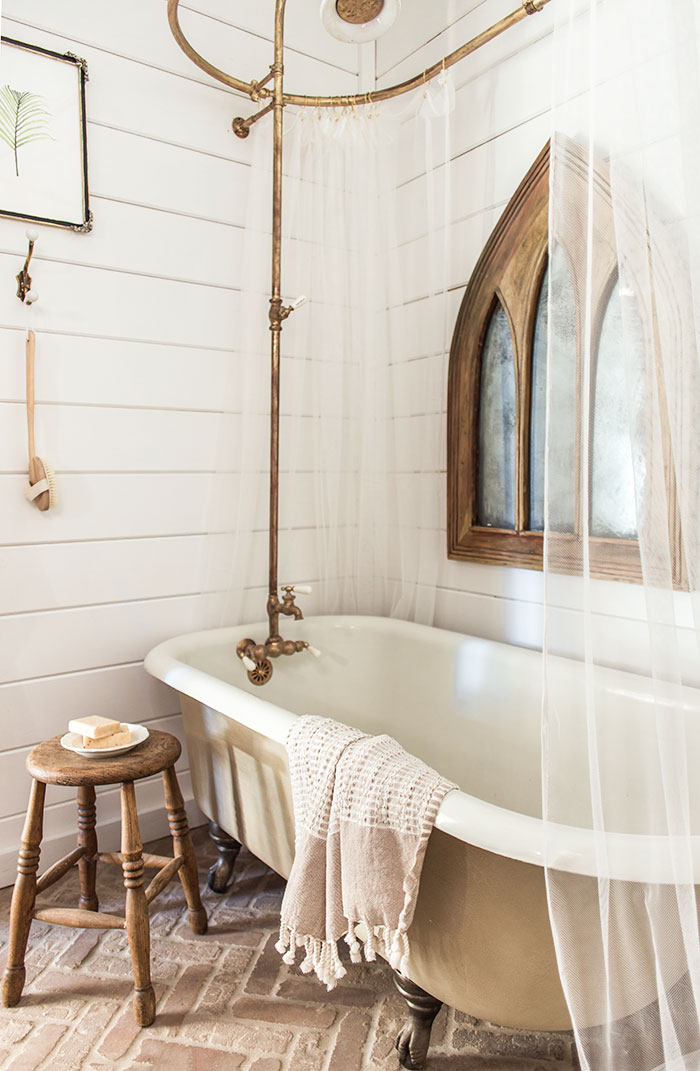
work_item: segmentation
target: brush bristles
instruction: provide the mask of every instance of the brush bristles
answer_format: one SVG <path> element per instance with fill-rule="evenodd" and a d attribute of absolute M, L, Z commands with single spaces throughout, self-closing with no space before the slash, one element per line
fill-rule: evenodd
<path fill-rule="evenodd" d="M 40 457 L 36 456 L 31 459 L 29 469 L 30 489 L 45 480 L 47 487 L 33 495 L 27 494 L 41 512 L 46 512 L 57 505 L 57 494 L 55 473 L 51 464 Z"/>
<path fill-rule="evenodd" d="M 49 487 L 48 494 L 49 494 L 48 509 L 55 508 L 58 501 L 56 479 L 55 472 L 50 462 L 42 459 L 42 462 Z"/>

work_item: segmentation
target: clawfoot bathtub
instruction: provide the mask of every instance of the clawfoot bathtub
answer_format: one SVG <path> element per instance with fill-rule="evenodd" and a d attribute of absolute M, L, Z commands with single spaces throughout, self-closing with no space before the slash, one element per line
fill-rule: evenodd
<path fill-rule="evenodd" d="M 145 668 L 180 693 L 195 796 L 202 811 L 212 820 L 221 858 L 211 877 L 212 888 L 223 892 L 232 870 L 238 841 L 286 878 L 293 861 L 294 826 L 284 738 L 293 719 L 302 713 L 330 716 L 371 733 L 386 733 L 461 787 L 444 797 L 427 850 L 410 938 L 411 977 L 397 982 L 409 1005 L 409 1020 L 398 1041 L 404 1067 L 423 1066 L 433 1017 L 443 1002 L 489 1022 L 526 1030 L 567 1030 L 571 1024 L 558 973 L 545 889 L 540 759 L 541 657 L 538 652 L 389 619 L 361 617 L 319 617 L 288 625 L 289 637 L 307 639 L 324 653 L 320 661 L 303 655 L 281 660 L 271 681 L 260 689 L 251 684 L 234 650 L 241 636 L 265 634 L 264 625 L 246 625 L 177 637 L 150 651 Z M 547 827 L 548 848 L 576 887 L 581 904 L 590 903 L 590 918 L 580 915 L 582 941 L 598 920 L 595 850 L 585 818 L 578 825 Z M 620 1016 L 645 1006 L 654 990 L 641 979 L 632 1005 L 619 1008 Z M 630 689 L 639 678 L 611 669 L 607 686 Z M 645 850 L 630 842 L 629 879 Z M 562 664 L 562 672 L 571 673 L 571 697 L 577 694 L 577 663 Z M 597 964 L 591 962 L 592 992 Z"/>

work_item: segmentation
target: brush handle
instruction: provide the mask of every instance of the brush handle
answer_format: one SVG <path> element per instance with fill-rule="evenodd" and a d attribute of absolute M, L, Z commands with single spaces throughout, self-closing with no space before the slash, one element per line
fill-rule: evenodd
<path fill-rule="evenodd" d="M 33 486 L 47 476 L 45 465 L 41 458 L 36 455 L 34 422 L 35 400 L 35 359 L 36 343 L 35 332 L 28 330 L 26 340 L 26 395 L 28 446 L 28 463 L 29 483 Z M 38 509 L 43 512 L 48 510 L 51 505 L 51 497 L 48 489 L 39 493 L 33 500 Z"/>
<path fill-rule="evenodd" d="M 36 454 L 35 443 L 34 420 L 35 398 L 35 358 L 36 340 L 34 332 L 30 330 L 27 334 L 26 343 L 26 396 L 29 464 L 31 469 L 31 463 Z"/>

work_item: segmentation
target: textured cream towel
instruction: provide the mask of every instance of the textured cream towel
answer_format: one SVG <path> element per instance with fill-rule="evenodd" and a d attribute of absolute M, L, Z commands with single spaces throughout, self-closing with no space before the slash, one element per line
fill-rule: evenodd
<path fill-rule="evenodd" d="M 353 962 L 374 960 L 379 949 L 396 969 L 408 971 L 408 931 L 413 917 L 424 855 L 438 809 L 445 794 L 456 787 L 406 751 L 389 736 L 370 736 L 330 719 L 304 715 L 295 722 L 287 737 L 296 830 L 295 858 L 282 904 L 280 938 L 276 947 L 287 963 L 294 963 L 297 947 L 306 949 L 301 971 L 314 971 L 330 990 L 346 972 L 339 958 L 337 943 L 344 936 Z M 368 934 L 363 949 L 354 928 L 363 923 Z"/>

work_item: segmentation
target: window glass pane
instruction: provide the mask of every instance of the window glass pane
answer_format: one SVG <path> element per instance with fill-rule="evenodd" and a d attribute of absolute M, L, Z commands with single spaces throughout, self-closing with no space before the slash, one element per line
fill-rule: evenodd
<path fill-rule="evenodd" d="M 554 247 L 550 263 L 548 284 L 550 289 L 549 312 L 550 319 L 549 332 L 551 349 L 549 395 L 550 409 L 548 455 L 548 478 L 549 482 L 548 523 L 552 531 L 569 533 L 574 532 L 576 492 L 576 456 L 575 441 L 576 419 L 576 312 L 572 282 L 565 255 L 559 246 Z"/>
<path fill-rule="evenodd" d="M 498 304 L 491 318 L 482 351 L 481 366 L 478 443 L 477 525 L 511 529 L 515 529 L 515 427 L 516 423 L 514 351 L 510 327 L 503 308 Z"/>
<path fill-rule="evenodd" d="M 530 517 L 529 530 L 540 531 L 544 530 L 544 465 L 545 441 L 546 372 L 548 315 L 549 267 L 547 267 L 543 276 L 537 310 L 533 343 L 532 366 L 530 427 Z"/>
<path fill-rule="evenodd" d="M 620 288 L 618 282 L 611 294 L 604 317 L 598 349 L 594 392 L 591 491 L 591 535 L 633 539 L 637 536 L 635 489 L 635 472 L 633 463 L 631 415 L 637 427 L 643 414 L 642 381 L 644 361 L 644 343 L 642 326 L 634 296 L 629 290 L 625 290 L 624 324 Z M 638 459 L 637 478 L 641 488 L 644 478 L 643 455 Z"/>

